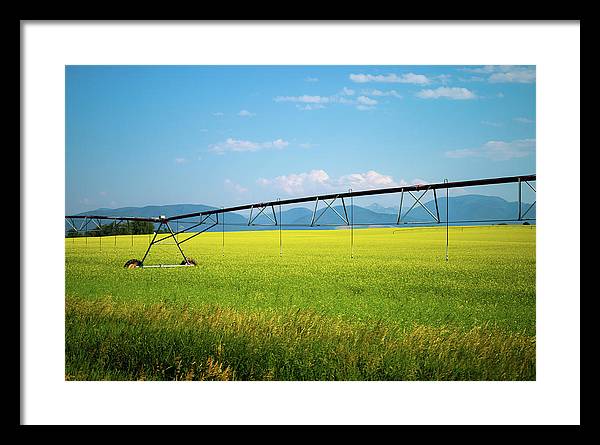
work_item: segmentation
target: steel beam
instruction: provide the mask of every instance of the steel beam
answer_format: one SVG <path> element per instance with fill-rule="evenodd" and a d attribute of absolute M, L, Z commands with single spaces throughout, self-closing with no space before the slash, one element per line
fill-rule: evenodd
<path fill-rule="evenodd" d="M 328 199 L 380 195 L 412 191 L 413 192 L 425 190 L 450 189 L 453 188 L 514 183 L 522 181 L 536 181 L 536 174 L 506 177 L 502 177 L 483 179 L 436 183 L 409 186 L 386 188 L 358 191 L 351 191 L 343 193 L 321 195 L 290 199 L 278 201 L 272 201 L 211 210 L 204 211 L 172 216 L 167 218 L 153 217 L 121 217 L 97 215 L 67 215 L 66 218 L 78 218 L 119 219 L 133 221 L 146 221 L 159 223 L 164 220 L 171 221 L 206 215 L 247 210 L 251 210 L 255 207 L 264 207 L 276 205 L 284 205 L 308 202 Z"/>
<path fill-rule="evenodd" d="M 169 220 L 188 218 L 202 214 L 207 214 L 247 210 L 253 207 L 276 205 L 280 204 L 283 205 L 310 202 L 316 200 L 331 199 L 335 197 L 355 197 L 398 193 L 402 191 L 421 191 L 425 189 L 440 189 L 466 187 L 484 185 L 492 185 L 512 183 L 518 182 L 518 180 L 529 181 L 535 181 L 536 175 L 529 175 L 471 180 L 442 183 L 437 183 L 399 187 L 376 189 L 361 191 L 313 196 L 276 201 L 225 208 L 187 214 L 170 217 Z"/>

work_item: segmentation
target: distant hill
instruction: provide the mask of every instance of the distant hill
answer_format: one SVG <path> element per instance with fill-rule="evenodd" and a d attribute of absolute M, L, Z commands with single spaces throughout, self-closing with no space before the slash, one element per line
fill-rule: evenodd
<path fill-rule="evenodd" d="M 174 215 L 211 210 L 215 210 L 215 207 L 197 204 L 177 204 L 173 205 L 163 205 L 161 206 L 153 205 L 141 207 L 125 207 L 113 209 L 107 208 L 101 208 L 94 210 L 81 213 L 77 215 L 95 215 L 118 216 L 155 217 L 162 215 L 169 217 Z"/>
<path fill-rule="evenodd" d="M 510 202 L 496 196 L 476 195 L 464 195 L 449 198 L 449 221 L 458 221 L 507 220 L 516 219 L 518 214 L 518 202 Z M 126 207 L 114 209 L 102 208 L 78 214 L 80 215 L 133 216 L 145 217 L 170 216 L 218 209 L 216 207 L 198 204 L 176 204 L 174 205 L 135 207 Z M 396 223 L 397 215 L 397 207 L 384 207 L 376 203 L 365 207 L 347 205 L 346 209 L 349 219 L 353 216 L 355 225 L 391 225 Z M 255 230 L 273 230 L 272 222 L 263 214 L 267 214 L 272 218 L 272 210 L 268 207 L 253 223 L 272 226 L 247 226 L 248 218 L 238 213 L 233 212 L 225 214 L 226 231 Z M 281 211 L 282 224 L 299 225 L 307 225 L 311 223 L 313 210 L 303 207 L 294 207 Z M 406 223 L 415 223 L 434 222 L 431 216 L 417 204 L 405 217 L 405 214 L 414 201 L 405 197 L 402 221 Z M 315 228 L 327 229 L 344 225 L 344 221 L 329 208 L 316 221 L 322 226 Z M 446 198 L 438 197 L 438 209 L 441 220 L 445 222 L 446 212 Z M 423 204 L 436 216 L 435 201 L 431 200 Z M 339 205 L 333 207 L 340 215 L 344 216 L 344 208 Z M 535 206 L 527 213 L 526 218 L 535 218 Z M 320 203 L 317 216 L 321 215 L 325 206 Z M 304 229 L 308 227 L 290 226 L 283 229 Z M 522 212 L 526 211 L 530 204 L 522 203 Z M 280 218 L 279 209 L 275 208 L 276 218 Z M 219 225 L 210 231 L 223 230 Z"/>
<path fill-rule="evenodd" d="M 365 206 L 365 208 L 372 211 L 377 213 L 390 214 L 395 214 L 397 215 L 398 210 L 398 206 L 392 207 L 385 207 L 377 203 L 374 203 L 369 205 Z"/>
<path fill-rule="evenodd" d="M 496 196 L 476 195 L 465 195 L 449 198 L 449 221 L 505 220 L 517 219 L 518 213 L 518 202 L 510 202 Z M 417 205 L 409 214 L 405 220 L 423 221 L 431 218 L 424 209 Z M 438 202 L 439 212 L 441 219 L 445 220 L 446 210 L 446 199 L 439 197 Z M 425 205 L 432 213 L 436 214 L 434 201 L 428 201 Z M 534 207 L 527 213 L 526 218 L 535 218 L 536 212 L 536 206 L 532 206 Z M 522 203 L 522 214 L 526 211 L 531 203 Z"/>

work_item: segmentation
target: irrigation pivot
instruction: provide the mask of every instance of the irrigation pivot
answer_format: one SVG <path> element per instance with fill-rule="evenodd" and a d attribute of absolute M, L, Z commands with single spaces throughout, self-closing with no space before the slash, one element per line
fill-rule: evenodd
<path fill-rule="evenodd" d="M 354 221 L 354 211 L 353 198 L 357 197 L 394 194 L 400 194 L 400 207 L 395 221 L 378 225 L 397 226 L 404 224 L 423 224 L 425 223 L 407 220 L 408 214 L 419 205 L 432 219 L 425 224 L 446 224 L 446 260 L 448 260 L 448 225 L 462 223 L 511 222 L 532 221 L 535 217 L 525 218 L 536 202 L 534 201 L 523 213 L 522 208 L 522 184 L 526 184 L 535 194 L 536 190 L 530 183 L 536 181 L 536 174 L 450 182 L 446 179 L 440 183 L 422 184 L 407 186 L 356 191 L 351 189 L 343 193 L 327 194 L 250 204 L 171 216 L 143 217 L 128 217 L 104 215 L 65 215 L 66 222 L 76 234 L 102 230 L 102 221 L 111 220 L 114 228 L 123 222 L 149 222 L 158 225 L 141 260 L 131 259 L 124 264 L 126 268 L 149 267 L 183 267 L 196 265 L 195 261 L 184 254 L 182 244 L 220 224 L 223 232 L 223 255 L 224 253 L 224 225 L 241 225 L 234 223 L 225 223 L 224 218 L 225 212 L 251 211 L 246 226 L 270 226 L 279 228 L 281 256 L 281 227 L 292 227 L 348 226 L 351 233 L 351 257 L 353 257 L 353 226 L 376 224 L 365 222 L 358 224 Z M 514 218 L 489 220 L 463 220 L 449 221 L 449 189 L 504 184 L 516 183 L 518 187 L 518 212 Z M 144 263 L 153 246 L 171 239 L 183 258 L 180 264 L 145 265 Z M 281 218 L 281 205 L 315 202 L 310 224 L 283 224 Z M 437 190 L 446 190 L 446 221 L 441 220 L 439 211 Z M 338 224 L 319 224 L 319 220 L 327 210 L 331 210 L 341 219 Z M 435 213 L 428 208 L 421 202 L 428 192 L 432 193 L 435 206 Z M 402 204 L 405 196 L 410 196 L 414 201 L 411 207 L 403 212 Z M 339 212 L 332 206 L 337 200 L 342 204 L 343 213 Z M 269 220 L 269 224 L 257 223 L 257 218 L 261 215 Z M 351 199 L 350 215 L 348 215 L 345 199 Z M 172 230 L 171 222 L 176 222 L 176 231 Z M 179 239 L 180 234 L 190 235 L 183 239 Z M 179 231 L 179 224 L 188 226 Z M 95 228 L 89 229 L 90 222 L 94 224 Z M 324 204 L 319 212 L 319 202 Z M 279 219 L 276 213 L 276 206 L 279 210 Z M 78 227 L 76 220 L 81 221 Z M 197 228 L 197 232 L 190 232 Z"/>

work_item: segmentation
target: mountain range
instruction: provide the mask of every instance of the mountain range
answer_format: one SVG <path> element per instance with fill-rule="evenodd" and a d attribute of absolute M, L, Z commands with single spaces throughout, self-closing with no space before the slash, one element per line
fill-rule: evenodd
<path fill-rule="evenodd" d="M 449 221 L 470 221 L 462 224 L 476 224 L 485 220 L 496 220 L 489 223 L 497 223 L 501 220 L 516 219 L 518 214 L 518 202 L 509 202 L 500 197 L 470 194 L 449 198 Z M 217 209 L 218 208 L 200 204 L 176 204 L 172 205 L 135 207 L 125 207 L 113 209 L 100 208 L 78 214 L 80 215 L 133 216 L 144 217 L 171 216 Z M 365 226 L 395 225 L 399 208 L 381 206 L 375 203 L 364 207 L 347 205 L 346 210 L 349 219 L 353 218 L 355 226 Z M 272 217 L 272 211 L 269 207 L 253 222 L 254 226 L 248 226 L 248 218 L 241 214 L 233 212 L 225 214 L 226 231 L 253 230 L 273 230 L 272 221 L 263 214 L 267 213 Z M 284 225 L 291 225 L 283 229 L 307 229 L 312 220 L 313 210 L 305 207 L 294 207 L 281 211 L 281 220 Z M 435 222 L 429 213 L 417 204 L 407 213 L 413 201 L 408 205 L 403 205 L 402 222 L 407 225 Z M 320 204 L 317 214 L 318 218 L 315 229 L 329 229 L 344 226 L 345 222 L 333 211 L 329 208 L 323 213 L 324 204 Z M 439 214 L 441 221 L 446 222 L 446 198 L 438 198 L 438 207 L 436 211 L 435 200 L 424 202 L 425 207 L 435 215 Z M 341 205 L 332 206 L 340 215 L 345 216 L 344 209 Z M 535 218 L 535 206 L 526 214 L 526 218 Z M 187 226 L 173 222 L 172 229 L 182 229 Z M 219 215 L 219 226 L 215 226 L 211 231 L 221 230 L 222 217 Z M 529 207 L 530 203 L 522 203 L 523 214 Z M 279 209 L 275 209 L 277 221 L 280 217 Z M 199 218 L 190 218 L 197 221 Z"/>

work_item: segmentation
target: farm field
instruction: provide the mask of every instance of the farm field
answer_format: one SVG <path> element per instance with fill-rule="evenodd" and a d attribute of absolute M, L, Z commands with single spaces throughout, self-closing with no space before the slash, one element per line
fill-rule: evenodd
<path fill-rule="evenodd" d="M 222 232 L 204 233 L 183 244 L 184 253 L 198 262 L 198 267 L 126 269 L 122 265 L 130 258 L 141 259 L 148 245 L 148 235 L 65 239 L 65 379 L 71 380 L 536 380 L 536 229 L 532 226 L 450 227 L 450 261 L 445 261 L 446 227 L 354 229 L 353 259 L 350 254 L 350 230 L 283 230 L 283 256 L 279 248 L 279 231 L 226 232 L 224 248 Z M 144 264 L 178 264 L 182 258 L 175 245 L 154 245 Z"/>

